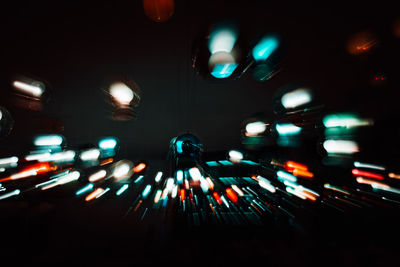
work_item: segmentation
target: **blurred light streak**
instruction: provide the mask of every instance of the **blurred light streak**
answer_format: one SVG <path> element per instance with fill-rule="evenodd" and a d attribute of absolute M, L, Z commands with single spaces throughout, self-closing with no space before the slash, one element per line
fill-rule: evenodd
<path fill-rule="evenodd" d="M 331 140 L 325 140 L 323 144 L 324 149 L 326 150 L 328 154 L 351 154 L 356 153 L 360 151 L 359 148 L 358 144 L 354 141 L 348 140 L 333 140 L 329 139 Z"/>
<path fill-rule="evenodd" d="M 122 105 L 129 105 L 131 101 L 132 101 L 134 97 L 134 93 L 132 89 L 130 88 L 125 84 L 121 82 L 118 82 L 114 83 L 110 86 L 109 91 L 110 95 L 118 102 Z"/>
<path fill-rule="evenodd" d="M 102 150 L 112 150 L 116 148 L 117 144 L 117 140 L 113 137 L 102 138 L 98 143 L 98 147 Z"/>
<path fill-rule="evenodd" d="M 226 193 L 228 197 L 232 202 L 236 203 L 238 201 L 238 197 L 235 193 L 233 189 L 229 188 L 226 188 Z"/>
<path fill-rule="evenodd" d="M 361 184 L 374 185 L 378 185 L 382 187 L 389 187 L 388 185 L 378 182 L 374 180 L 367 179 L 360 176 L 358 177 L 356 177 L 356 181 Z"/>
<path fill-rule="evenodd" d="M 190 186 L 188 180 L 185 179 L 184 182 L 185 180 L 184 184 L 185 182 L 185 187 L 188 191 L 190 188 Z"/>
<path fill-rule="evenodd" d="M 241 162 L 241 161 L 243 158 L 244 157 L 242 152 L 235 150 L 231 150 L 228 152 L 229 158 L 229 160 L 232 162 L 237 163 Z"/>
<path fill-rule="evenodd" d="M 324 188 L 339 192 L 347 195 L 351 195 L 350 194 L 347 190 L 346 192 L 345 190 L 335 186 L 328 184 L 330 183 L 325 183 L 324 186 Z"/>
<path fill-rule="evenodd" d="M 203 177 L 201 177 L 200 180 L 200 186 L 204 194 L 205 192 L 205 195 L 208 191 L 210 186 L 206 179 Z"/>
<path fill-rule="evenodd" d="M 218 52 L 223 52 L 230 53 L 232 50 L 236 42 L 237 38 L 237 33 L 234 29 L 226 27 L 227 28 L 221 28 L 213 30 L 210 35 L 209 40 L 208 47 L 211 54 L 214 54 Z"/>
<path fill-rule="evenodd" d="M 300 88 L 293 91 L 287 93 L 282 96 L 281 101 L 282 105 L 287 109 L 291 109 L 308 103 L 312 101 L 312 97 L 311 93 L 308 89 Z"/>
<path fill-rule="evenodd" d="M 287 171 L 293 171 L 295 169 L 306 171 L 308 171 L 308 167 L 306 165 L 292 161 L 287 161 L 284 166 Z"/>
<path fill-rule="evenodd" d="M 162 192 L 162 190 L 158 189 L 156 192 L 154 200 L 154 203 L 158 203 L 158 202 L 160 199 Z"/>
<path fill-rule="evenodd" d="M 366 168 L 380 170 L 385 171 L 386 169 L 385 167 L 373 164 L 362 163 L 357 161 L 355 161 L 354 164 L 355 167 L 358 168 Z"/>
<path fill-rule="evenodd" d="M 269 180 L 259 175 L 258 174 L 257 178 L 259 186 L 267 190 L 272 193 L 275 193 L 276 191 L 275 187 L 273 186 Z"/>
<path fill-rule="evenodd" d="M 106 171 L 102 169 L 103 170 L 100 170 L 96 172 L 89 176 L 88 180 L 91 182 L 95 182 L 100 180 L 104 178 L 105 177 L 107 172 Z"/>
<path fill-rule="evenodd" d="M 18 157 L 14 156 L 12 157 L 4 158 L 0 159 L 0 166 L 8 167 L 11 166 L 15 167 L 18 161 Z"/>
<path fill-rule="evenodd" d="M 84 161 L 93 161 L 98 160 L 98 159 L 100 155 L 100 150 L 95 148 L 91 149 L 89 149 L 81 152 L 80 157 L 81 160 Z"/>
<path fill-rule="evenodd" d="M 307 198 L 302 194 L 291 187 L 286 187 L 286 190 L 287 192 L 292 194 L 304 200 Z"/>
<path fill-rule="evenodd" d="M 32 176 L 35 176 L 42 173 L 48 172 L 55 169 L 55 167 L 50 166 L 50 164 L 46 162 L 47 163 L 39 163 L 31 165 L 23 170 L 8 177 L 1 179 L 0 178 L 0 182 L 14 180 L 25 178 Z"/>
<path fill-rule="evenodd" d="M 396 174 L 392 172 L 391 172 L 387 174 L 389 175 L 388 176 L 391 178 L 396 179 L 400 179 L 400 174 Z"/>
<path fill-rule="evenodd" d="M 315 177 L 314 176 L 314 174 L 308 171 L 297 169 L 295 169 L 292 171 L 293 175 L 294 175 L 298 177 L 311 178 Z"/>
<path fill-rule="evenodd" d="M 176 197 L 178 193 L 178 185 L 175 185 L 172 191 L 171 196 L 173 199 L 176 198 Z"/>
<path fill-rule="evenodd" d="M 103 194 L 104 189 L 102 188 L 97 188 L 96 190 L 91 193 L 87 196 L 86 195 L 85 201 L 89 202 L 90 201 L 93 199 L 98 197 L 98 194 L 99 196 L 102 192 Z"/>
<path fill-rule="evenodd" d="M 218 203 L 219 204 L 221 205 L 222 203 L 222 201 L 218 193 L 217 192 L 213 192 L 213 196 Z"/>
<path fill-rule="evenodd" d="M 302 128 L 295 125 L 291 123 L 285 123 L 283 124 L 276 124 L 276 129 L 279 135 L 282 136 L 295 135 L 299 134 L 302 130 Z"/>
<path fill-rule="evenodd" d="M 281 182 L 283 178 L 283 180 L 287 180 L 293 182 L 297 182 L 297 177 L 289 173 L 282 171 L 278 171 L 277 173 L 278 179 L 280 178 Z"/>
<path fill-rule="evenodd" d="M 120 189 L 116 192 L 116 195 L 119 196 L 127 190 L 129 186 L 129 184 L 125 184 L 123 185 L 122 185 Z"/>
<path fill-rule="evenodd" d="M 210 178 L 211 177 L 206 177 L 206 180 L 209 185 L 209 189 L 212 190 L 214 189 L 214 184 Z"/>
<path fill-rule="evenodd" d="M 158 183 L 160 182 L 163 174 L 162 172 L 158 172 L 155 177 L 155 182 Z"/>
<path fill-rule="evenodd" d="M 108 164 L 114 162 L 114 159 L 113 158 L 109 158 L 104 160 L 103 160 L 98 164 L 101 166 L 107 165 Z"/>
<path fill-rule="evenodd" d="M 0 195 L 0 200 L 1 200 L 14 196 L 19 195 L 21 191 L 19 189 L 15 189 L 17 190 L 14 190 L 8 193 Z"/>
<path fill-rule="evenodd" d="M 385 178 L 382 175 L 378 174 L 365 171 L 363 171 L 356 169 L 352 169 L 352 174 L 355 176 L 362 176 L 382 180 Z"/>
<path fill-rule="evenodd" d="M 144 177 L 145 176 L 141 175 L 133 182 L 135 183 L 139 183 Z"/>
<path fill-rule="evenodd" d="M 221 78 L 226 78 L 232 75 L 232 74 L 235 70 L 237 68 L 238 64 L 234 62 L 234 60 L 233 56 L 230 56 L 230 57 L 226 59 L 226 62 L 222 62 L 218 64 L 214 64 L 217 62 L 220 62 L 215 59 L 216 56 L 221 56 L 218 54 L 216 54 L 210 57 L 210 61 L 209 64 L 214 67 L 212 67 L 211 75 L 216 78 L 223 79 Z"/>
<path fill-rule="evenodd" d="M 236 192 L 239 196 L 243 197 L 244 195 L 243 191 L 236 185 L 231 185 L 232 189 L 236 191 Z"/>
<path fill-rule="evenodd" d="M 371 185 L 373 189 L 377 189 L 386 191 L 397 194 L 400 194 L 400 189 L 394 188 L 390 186 L 389 186 L 382 184 L 375 183 L 371 184 Z"/>
<path fill-rule="evenodd" d="M 180 200 L 183 202 L 185 199 L 185 189 L 180 189 Z"/>
<path fill-rule="evenodd" d="M 228 209 L 230 207 L 229 204 L 223 195 L 220 197 L 222 201 L 226 206 Z"/>
<path fill-rule="evenodd" d="M 27 94 L 37 98 L 40 98 L 44 92 L 44 86 L 39 82 L 34 82 L 34 84 L 30 84 L 19 81 L 14 81 L 12 84 L 14 88 L 18 89 L 21 92 L 25 94 Z"/>
<path fill-rule="evenodd" d="M 172 178 L 168 178 L 166 184 L 166 189 L 167 189 L 169 193 L 173 191 L 172 190 L 174 185 L 174 179 Z"/>
<path fill-rule="evenodd" d="M 100 198 L 102 196 L 109 191 L 110 191 L 110 188 L 108 187 L 101 192 L 101 193 L 96 196 L 96 199 Z"/>
<path fill-rule="evenodd" d="M 260 134 L 264 132 L 265 132 L 266 128 L 266 124 L 264 122 L 260 121 L 255 121 L 257 122 L 252 122 L 247 124 L 246 127 L 246 131 L 248 134 L 255 135 Z"/>
<path fill-rule="evenodd" d="M 70 150 L 68 151 L 64 151 L 55 153 L 50 155 L 50 157 L 46 159 L 41 159 L 38 161 L 46 161 L 63 162 L 69 162 L 74 160 L 76 154 L 74 151 Z"/>
<path fill-rule="evenodd" d="M 78 190 L 75 194 L 75 195 L 79 196 L 77 195 L 81 195 L 89 191 L 93 190 L 94 186 L 94 184 L 90 183 L 88 184 L 82 188 Z"/>
<path fill-rule="evenodd" d="M 189 169 L 189 173 L 194 181 L 199 181 L 202 176 L 198 168 L 196 167 L 191 168 Z"/>
<path fill-rule="evenodd" d="M 177 180 L 178 183 L 181 184 L 183 183 L 183 172 L 182 170 L 178 170 L 176 174 Z"/>
<path fill-rule="evenodd" d="M 134 172 L 136 173 L 140 172 L 146 168 L 146 164 L 144 163 L 139 163 L 138 165 L 134 167 Z"/>
<path fill-rule="evenodd" d="M 151 185 L 146 185 L 146 186 L 143 191 L 142 194 L 142 196 L 144 199 L 147 198 L 148 194 L 149 195 L 151 191 Z"/>
<path fill-rule="evenodd" d="M 43 135 L 35 137 L 34 141 L 34 145 L 37 146 L 60 146 L 63 142 L 63 137 L 59 135 Z"/>
<path fill-rule="evenodd" d="M 118 180 L 124 179 L 128 178 L 131 174 L 131 169 L 133 165 L 130 161 L 122 160 L 115 164 L 112 174 L 113 177 Z"/>
<path fill-rule="evenodd" d="M 349 128 L 363 126 L 368 126 L 373 125 L 373 120 L 369 119 L 360 119 L 358 115 L 351 113 L 338 113 L 336 114 L 332 114 L 326 115 L 323 119 L 323 123 L 326 128 L 337 127 L 342 127 Z"/>
<path fill-rule="evenodd" d="M 270 36 L 266 36 L 260 40 L 254 47 L 252 51 L 253 58 L 257 61 L 265 61 L 278 47 L 279 43 L 277 39 L 277 38 Z"/>
<path fill-rule="evenodd" d="M 46 153 L 38 153 L 32 154 L 25 156 L 25 160 L 28 161 L 48 161 L 49 157 L 50 159 L 51 154 L 48 152 L 44 152 Z"/>

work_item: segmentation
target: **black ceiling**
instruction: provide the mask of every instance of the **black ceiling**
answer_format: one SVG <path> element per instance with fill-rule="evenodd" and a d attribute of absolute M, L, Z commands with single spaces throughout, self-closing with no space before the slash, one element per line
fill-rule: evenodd
<path fill-rule="evenodd" d="M 176 1 L 174 14 L 168 22 L 156 23 L 147 18 L 143 10 L 142 1 L 131 1 L 127 4 L 109 3 L 70 5 L 29 3 L 24 5 L 19 3 L 1 10 L 1 63 L 4 70 L 1 76 L 1 105 L 9 109 L 15 121 L 14 129 L 9 136 L 1 141 L 2 154 L 14 153 L 27 146 L 34 134 L 51 130 L 50 119 L 58 119 L 64 126 L 62 133 L 71 145 L 76 146 L 96 142 L 100 136 L 114 135 L 120 139 L 122 156 L 137 158 L 165 158 L 169 140 L 178 134 L 189 131 L 199 136 L 207 150 L 218 150 L 240 145 L 240 124 L 247 116 L 260 111 L 271 112 L 272 97 L 278 89 L 288 84 L 304 84 L 315 90 L 327 109 L 355 109 L 380 119 L 393 115 L 398 116 L 395 96 L 399 86 L 398 70 L 395 66 L 399 58 L 399 40 L 391 33 L 396 16 L 395 8 L 390 3 L 371 6 L 363 4 L 329 6 L 274 4 L 269 1 L 204 1 Z M 195 37 L 208 26 L 223 18 L 229 18 L 237 22 L 243 35 L 250 41 L 263 32 L 276 32 L 282 35 L 286 43 L 285 59 L 280 73 L 267 82 L 256 82 L 249 72 L 238 80 L 222 81 L 213 81 L 197 75 L 191 67 L 191 50 Z M 109 108 L 101 89 L 105 87 L 109 76 L 123 74 L 132 78 L 141 87 L 142 97 L 137 120 L 126 122 L 113 121 L 109 117 Z M 15 74 L 34 75 L 49 82 L 52 92 L 51 98 L 42 111 L 35 112 L 13 106 L 7 97 L 10 79 Z M 373 30 L 380 39 L 379 47 L 371 55 L 359 57 L 349 55 L 346 51 L 346 41 L 352 34 L 365 29 Z M 377 72 L 386 73 L 389 83 L 379 88 L 369 85 L 370 78 Z"/>

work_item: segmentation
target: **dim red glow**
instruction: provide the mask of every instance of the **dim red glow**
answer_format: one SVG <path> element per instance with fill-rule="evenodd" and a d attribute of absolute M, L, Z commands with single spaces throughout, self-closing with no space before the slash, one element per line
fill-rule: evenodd
<path fill-rule="evenodd" d="M 156 22 L 162 22 L 166 21 L 173 15 L 174 11 L 174 0 L 143 0 L 143 6 L 146 16 L 150 18 L 152 20 Z"/>
<path fill-rule="evenodd" d="M 362 176 L 382 180 L 385 178 L 382 175 L 370 172 L 358 170 L 359 169 L 353 169 L 352 172 L 353 175 L 358 176 Z"/>
<path fill-rule="evenodd" d="M 293 175 L 306 178 L 313 178 L 314 176 L 314 174 L 306 170 L 295 169 L 292 171 Z"/>
<path fill-rule="evenodd" d="M 134 167 L 134 171 L 135 173 L 140 172 L 146 167 L 146 164 L 142 163 L 138 164 L 138 165 Z"/>
<path fill-rule="evenodd" d="M 216 200 L 218 203 L 219 204 L 221 205 L 222 203 L 222 201 L 218 193 L 216 192 L 214 192 L 213 195 Z"/>
<path fill-rule="evenodd" d="M 238 197 L 237 196 L 231 188 L 227 188 L 226 191 L 228 197 L 232 202 L 236 203 L 238 201 Z"/>
<path fill-rule="evenodd" d="M 368 52 L 378 44 L 378 42 L 375 36 L 375 35 L 368 31 L 364 31 L 356 34 L 352 36 L 349 40 L 347 44 L 347 49 L 350 54 L 357 55 L 363 54 Z"/>
<path fill-rule="evenodd" d="M 287 161 L 284 166 L 287 171 L 293 171 L 295 169 L 306 171 L 308 170 L 308 167 L 306 165 L 292 161 Z"/>
<path fill-rule="evenodd" d="M 182 202 L 185 200 L 185 189 L 180 189 L 180 198 Z"/>

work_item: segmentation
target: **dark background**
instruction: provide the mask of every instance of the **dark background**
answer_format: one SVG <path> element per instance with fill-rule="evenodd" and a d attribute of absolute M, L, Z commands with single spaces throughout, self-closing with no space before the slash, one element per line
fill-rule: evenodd
<path fill-rule="evenodd" d="M 2 64 L 0 104 L 8 108 L 15 121 L 14 128 L 9 137 L 1 140 L 2 154 L 17 153 L 31 143 L 33 134 L 58 131 L 66 137 L 68 144 L 73 147 L 97 142 L 99 137 L 113 135 L 120 139 L 121 145 L 120 156 L 132 158 L 165 158 L 170 138 L 189 131 L 199 136 L 208 152 L 240 146 L 240 123 L 254 112 L 272 112 L 272 97 L 278 89 L 289 84 L 305 85 L 315 90 L 321 103 L 325 104 L 326 110 L 356 110 L 378 120 L 390 121 L 398 117 L 396 92 L 399 86 L 396 63 L 399 59 L 399 39 L 393 35 L 393 26 L 398 15 L 392 2 L 339 4 L 278 4 L 266 1 L 176 1 L 174 14 L 168 22 L 156 23 L 146 17 L 141 1 L 131 1 L 127 3 L 66 4 L 15 3 L 2 9 L 0 18 L 1 36 L 1 60 Z M 210 80 L 196 74 L 191 67 L 191 56 L 194 38 L 221 19 L 232 19 L 239 26 L 241 38 L 249 43 L 264 32 L 278 32 L 285 42 L 285 59 L 280 73 L 267 82 L 256 82 L 249 72 L 237 80 L 223 81 Z M 128 122 L 111 121 L 109 107 L 102 92 L 110 76 L 120 74 L 127 75 L 141 87 L 142 95 L 137 120 Z M 10 81 L 15 74 L 38 77 L 51 85 L 51 98 L 42 111 L 36 112 L 18 108 L 12 105 L 7 96 L 10 86 Z M 351 35 L 364 30 L 370 30 L 376 34 L 380 44 L 367 56 L 349 55 L 346 50 L 346 42 Z M 387 82 L 382 86 L 372 86 L 370 82 L 377 72 L 387 75 Z"/>

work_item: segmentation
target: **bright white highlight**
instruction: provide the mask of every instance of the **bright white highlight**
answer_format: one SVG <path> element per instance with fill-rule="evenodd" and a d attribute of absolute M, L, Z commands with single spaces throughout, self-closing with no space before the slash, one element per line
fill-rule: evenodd
<path fill-rule="evenodd" d="M 63 138 L 59 135 L 42 135 L 44 136 L 39 136 L 34 139 L 34 145 L 37 146 L 60 146 L 62 143 L 63 142 Z"/>
<path fill-rule="evenodd" d="M 351 154 L 359 152 L 359 147 L 357 143 L 353 141 L 347 140 L 325 140 L 323 144 L 324 149 L 329 153 L 347 154 Z"/>
<path fill-rule="evenodd" d="M 116 82 L 111 85 L 109 91 L 112 97 L 121 104 L 125 105 L 129 105 L 129 103 L 133 100 L 134 96 L 134 92 L 125 84 L 121 82 Z"/>
<path fill-rule="evenodd" d="M 282 105 L 287 109 L 295 108 L 297 107 L 308 103 L 311 102 L 312 98 L 310 91 L 308 89 L 300 88 L 285 94 L 282 96 L 281 101 Z"/>
<path fill-rule="evenodd" d="M 17 89 L 23 93 L 28 94 L 35 97 L 40 98 L 44 91 L 44 89 L 38 85 L 33 85 L 29 84 L 19 81 L 15 81 L 12 83 L 13 87 Z"/>
<path fill-rule="evenodd" d="M 210 35 L 209 44 L 209 51 L 213 54 L 219 52 L 225 52 L 230 53 L 232 50 L 235 44 L 237 39 L 237 35 L 235 31 L 231 29 L 227 28 L 218 30 L 213 31 Z"/>
<path fill-rule="evenodd" d="M 266 129 L 266 124 L 264 122 L 260 121 L 255 121 L 257 122 L 248 123 L 246 126 L 246 132 L 250 134 L 258 134 L 263 133 Z"/>
<path fill-rule="evenodd" d="M 104 170 L 100 170 L 96 172 L 89 176 L 89 179 L 87 179 L 91 182 L 93 182 L 103 179 L 106 175 L 106 171 Z"/>

